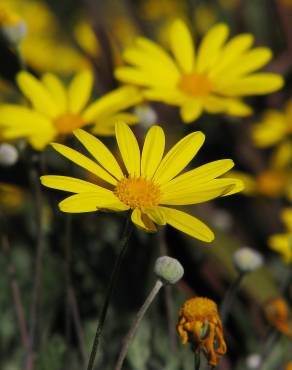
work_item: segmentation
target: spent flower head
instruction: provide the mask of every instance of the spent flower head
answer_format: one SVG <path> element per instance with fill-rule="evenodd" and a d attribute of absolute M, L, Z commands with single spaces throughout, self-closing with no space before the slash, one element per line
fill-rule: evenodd
<path fill-rule="evenodd" d="M 249 247 L 242 247 L 234 253 L 233 258 L 233 262 L 235 266 L 239 273 L 246 273 L 254 271 L 263 265 L 263 258 L 261 254 L 254 249 Z"/>
<path fill-rule="evenodd" d="M 242 190 L 242 181 L 231 178 L 217 178 L 228 171 L 235 164 L 229 159 L 218 160 L 180 174 L 183 169 L 190 163 L 203 144 L 205 137 L 202 132 L 193 132 L 186 136 L 164 155 L 165 145 L 165 137 L 162 128 L 158 126 L 152 126 L 146 136 L 141 154 L 136 137 L 129 126 L 121 122 L 115 125 L 117 143 L 126 169 L 122 170 L 116 159 L 105 145 L 92 135 L 81 129 L 75 130 L 74 134 L 95 160 L 91 160 L 79 152 L 61 144 L 52 144 L 55 150 L 76 164 L 92 173 L 108 184 L 104 187 L 72 177 L 50 175 L 41 177 L 42 183 L 46 186 L 76 194 L 62 201 L 59 206 L 62 211 L 72 213 L 92 212 L 100 210 L 124 211 L 131 210 L 131 219 L 136 226 L 148 232 L 153 232 L 157 230 L 155 224 L 162 225 L 168 224 L 182 231 L 191 236 L 210 243 L 214 238 L 213 232 L 203 223 L 196 218 L 182 211 L 171 207 L 205 202 L 218 197 L 230 195 Z"/>
<path fill-rule="evenodd" d="M 218 361 L 219 357 L 225 354 L 227 349 L 223 334 L 223 328 L 216 303 L 208 298 L 202 297 L 197 297 L 187 300 L 183 305 L 179 314 L 179 320 L 177 326 L 177 330 L 183 344 L 191 343 L 194 347 L 195 352 L 202 350 L 207 357 L 208 363 L 212 366 L 216 366 Z"/>
<path fill-rule="evenodd" d="M 287 301 L 282 297 L 277 297 L 269 299 L 264 306 L 264 310 L 265 316 L 269 323 L 274 327 L 280 332 L 285 335 L 292 337 L 292 330 L 291 315 Z"/>
<path fill-rule="evenodd" d="M 241 97 L 252 95 L 260 95 L 273 92 L 283 87 L 283 80 L 281 76 L 271 73 L 256 71 L 268 63 L 272 56 L 270 49 L 263 47 L 251 48 L 254 37 L 250 34 L 241 34 L 226 42 L 230 31 L 226 24 L 218 24 L 214 26 L 207 32 L 196 51 L 193 44 L 192 36 L 185 23 L 177 18 L 171 25 L 169 33 L 169 43 L 173 57 L 166 52 L 163 48 L 154 42 L 144 37 L 137 37 L 134 46 L 127 48 L 124 53 L 124 60 L 130 65 L 118 67 L 115 72 L 116 78 L 123 82 L 143 87 L 145 97 L 150 100 L 162 102 L 180 107 L 180 111 L 183 121 L 187 123 L 194 121 L 205 111 L 213 114 L 222 113 L 238 116 L 246 116 L 252 113 L 251 108 L 241 101 Z"/>

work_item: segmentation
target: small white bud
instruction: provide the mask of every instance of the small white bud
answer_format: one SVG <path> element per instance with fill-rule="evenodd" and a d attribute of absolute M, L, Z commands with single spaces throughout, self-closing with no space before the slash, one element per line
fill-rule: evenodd
<path fill-rule="evenodd" d="M 146 104 L 140 104 L 134 108 L 134 114 L 138 117 L 141 124 L 147 128 L 157 123 L 157 115 L 155 111 L 150 105 Z"/>
<path fill-rule="evenodd" d="M 233 262 L 235 267 L 240 273 L 244 273 L 251 272 L 257 269 L 262 266 L 263 262 L 263 258 L 261 254 L 255 250 L 249 247 L 242 247 L 234 253 L 233 258 Z"/>
<path fill-rule="evenodd" d="M 3 143 L 1 144 L 0 145 L 0 165 L 5 166 L 12 166 L 17 162 L 18 158 L 18 153 L 16 148 L 12 145 L 8 143 Z"/>
<path fill-rule="evenodd" d="M 22 20 L 21 19 L 18 23 L 9 25 L 2 25 L 1 30 L 1 31 L 3 35 L 10 44 L 17 45 L 26 37 L 27 33 L 27 27 L 26 23 Z"/>
<path fill-rule="evenodd" d="M 228 231 L 231 229 L 232 225 L 232 218 L 230 214 L 226 211 L 222 209 L 216 209 L 215 211 L 214 209 L 212 220 L 214 226 L 220 230 L 224 231 Z"/>
<path fill-rule="evenodd" d="M 158 258 L 155 263 L 154 271 L 156 275 L 163 283 L 168 284 L 174 284 L 179 281 L 182 277 L 184 273 L 184 270 L 182 266 L 179 261 L 173 258 L 167 256 L 163 256 Z"/>
<path fill-rule="evenodd" d="M 259 354 L 255 353 L 251 354 L 246 358 L 246 364 L 248 369 L 253 370 L 258 369 L 260 367 L 262 360 L 261 356 Z"/>

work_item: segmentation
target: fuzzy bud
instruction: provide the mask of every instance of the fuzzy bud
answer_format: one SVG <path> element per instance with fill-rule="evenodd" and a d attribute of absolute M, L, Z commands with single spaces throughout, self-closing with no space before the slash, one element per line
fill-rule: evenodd
<path fill-rule="evenodd" d="M 184 273 L 184 270 L 182 266 L 179 261 L 173 258 L 167 256 L 163 256 L 158 258 L 155 263 L 154 271 L 156 275 L 163 283 L 168 284 L 174 284 L 178 282 L 182 277 Z"/>
<path fill-rule="evenodd" d="M 0 144 L 0 165 L 10 167 L 8 166 L 12 166 L 17 162 L 18 158 L 18 153 L 15 147 L 12 145 L 8 143 L 4 143 Z"/>
<path fill-rule="evenodd" d="M 134 114 L 138 117 L 140 122 L 143 126 L 148 128 L 149 127 L 157 123 L 157 115 L 154 109 L 149 105 L 145 104 L 143 104 L 136 106 L 134 109 Z"/>
<path fill-rule="evenodd" d="M 242 247 L 234 253 L 233 258 L 233 262 L 235 267 L 240 273 L 244 273 L 251 272 L 257 269 L 262 266 L 263 262 L 263 258 L 261 254 L 255 250 L 249 247 Z"/>

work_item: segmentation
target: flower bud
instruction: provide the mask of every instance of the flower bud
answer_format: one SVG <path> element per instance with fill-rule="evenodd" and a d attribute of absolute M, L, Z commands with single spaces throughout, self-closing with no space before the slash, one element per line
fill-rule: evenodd
<path fill-rule="evenodd" d="M 261 254 L 255 250 L 249 247 L 242 247 L 234 253 L 233 258 L 233 262 L 235 267 L 240 273 L 244 273 L 251 272 L 262 266 L 263 262 L 263 258 Z"/>
<path fill-rule="evenodd" d="M 1 5 L 0 10 L 0 30 L 2 34 L 10 44 L 18 45 L 27 34 L 27 26 L 24 20 L 19 16 L 15 13 L 9 9 Z"/>
<path fill-rule="evenodd" d="M 258 369 L 260 367 L 262 360 L 262 359 L 260 355 L 261 354 L 253 353 L 246 358 L 246 362 L 247 368 L 251 370 L 256 369 Z"/>
<path fill-rule="evenodd" d="M 179 261 L 173 258 L 167 256 L 163 256 L 158 258 L 155 263 L 154 271 L 156 275 L 163 283 L 168 284 L 174 284 L 179 281 L 182 277 L 184 273 L 184 270 L 182 266 Z"/>
<path fill-rule="evenodd" d="M 8 143 L 3 143 L 1 144 L 0 145 L 0 165 L 5 166 L 12 166 L 17 162 L 18 158 L 18 153 L 15 147 L 12 145 Z"/>
<path fill-rule="evenodd" d="M 146 104 L 140 104 L 134 108 L 134 114 L 138 117 L 141 124 L 147 128 L 157 123 L 157 115 L 155 111 L 150 105 Z"/>

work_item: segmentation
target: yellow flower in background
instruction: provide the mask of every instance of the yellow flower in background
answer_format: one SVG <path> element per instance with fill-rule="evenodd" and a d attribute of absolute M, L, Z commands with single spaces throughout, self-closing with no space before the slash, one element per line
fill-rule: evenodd
<path fill-rule="evenodd" d="M 209 163 L 179 175 L 182 170 L 188 165 L 203 144 L 205 137 L 202 132 L 194 132 L 184 137 L 164 156 L 165 144 L 165 137 L 162 128 L 158 126 L 152 126 L 148 131 L 141 154 L 136 138 L 130 128 L 124 122 L 116 123 L 116 138 L 126 172 L 123 171 L 112 154 L 101 141 L 83 130 L 77 130 L 73 133 L 93 157 L 95 161 L 68 147 L 60 144 L 52 144 L 55 150 L 76 164 L 92 173 L 107 183 L 105 188 L 92 183 L 72 177 L 48 175 L 41 177 L 42 185 L 76 194 L 69 197 L 59 203 L 60 211 L 72 213 L 92 212 L 100 210 L 123 211 L 132 210 L 131 219 L 136 226 L 148 232 L 153 232 L 157 230 L 155 224 L 162 225 L 168 224 L 191 236 L 210 243 L 214 238 L 213 232 L 203 223 L 196 218 L 182 211 L 168 207 L 201 203 L 218 197 L 230 195 L 242 190 L 242 184 L 239 180 L 228 178 L 215 178 L 227 172 L 234 164 L 232 160 L 225 159 Z"/>
<path fill-rule="evenodd" d="M 197 297 L 189 299 L 185 302 L 180 311 L 178 324 L 177 325 L 177 330 L 183 344 L 190 342 L 195 345 L 194 350 L 203 350 L 207 356 L 209 365 L 216 366 L 218 362 L 219 357 L 225 354 L 227 349 L 223 334 L 223 329 L 217 306 L 215 302 L 207 298 L 201 297 Z"/>
<path fill-rule="evenodd" d="M 64 29 L 54 14 L 46 4 L 45 2 L 37 0 L 1 0 L 0 11 L 0 15 L 2 9 L 11 14 L 14 13 L 17 18 L 21 18 L 25 22 L 27 31 L 26 36 L 21 43 L 21 52 L 26 63 L 33 68 L 40 71 L 52 71 L 62 73 L 72 73 L 72 71 L 78 71 L 89 65 L 87 59 L 74 48 L 64 33 Z M 57 56 L 58 62 L 55 61 Z"/>
<path fill-rule="evenodd" d="M 282 255 L 284 262 L 288 263 L 292 263 L 292 207 L 283 210 L 281 217 L 286 229 L 286 232 L 279 234 L 272 235 L 269 239 L 268 242 L 269 247 L 275 251 L 280 253 Z"/>
<path fill-rule="evenodd" d="M 5 139 L 9 139 L 26 138 L 31 145 L 37 150 L 43 150 L 46 145 L 59 136 L 70 134 L 75 129 L 92 123 L 92 132 L 101 135 L 112 135 L 114 132 L 114 124 L 117 120 L 122 119 L 129 123 L 136 123 L 138 119 L 133 114 L 122 111 L 141 101 L 141 96 L 136 88 L 128 86 L 119 88 L 105 95 L 88 105 L 93 85 L 93 75 L 91 71 L 85 71 L 77 73 L 66 90 L 62 83 L 55 75 L 47 73 L 39 80 L 31 74 L 27 72 L 20 72 L 17 76 L 17 82 L 20 89 L 23 94 L 32 104 L 31 108 L 24 106 L 26 105 L 4 104 L 0 105 L 0 128 L 1 136 Z"/>
<path fill-rule="evenodd" d="M 208 31 L 196 51 L 193 45 L 192 37 L 184 22 L 176 19 L 172 24 L 169 35 L 172 57 L 156 43 L 143 37 L 138 37 L 133 47 L 127 48 L 124 53 L 124 60 L 130 65 L 117 68 L 115 72 L 116 78 L 125 83 L 141 86 L 145 89 L 144 94 L 146 98 L 156 101 L 161 101 L 168 104 L 179 106 L 183 121 L 187 123 L 194 121 L 205 111 L 212 113 L 224 113 L 237 116 L 245 116 L 251 114 L 251 108 L 242 102 L 241 97 L 251 95 L 259 95 L 274 92 L 283 86 L 283 78 L 276 74 L 263 72 L 258 74 L 257 70 L 267 64 L 272 56 L 270 49 L 263 47 L 251 48 L 253 40 L 252 34 L 241 34 L 226 42 L 229 32 L 228 26 L 224 24 L 217 24 Z"/>
<path fill-rule="evenodd" d="M 287 102 L 284 112 L 276 110 L 268 110 L 264 115 L 261 121 L 254 125 L 252 132 L 252 135 L 255 145 L 262 148 L 268 147 L 279 144 L 283 142 L 288 139 L 292 139 L 292 100 Z"/>

